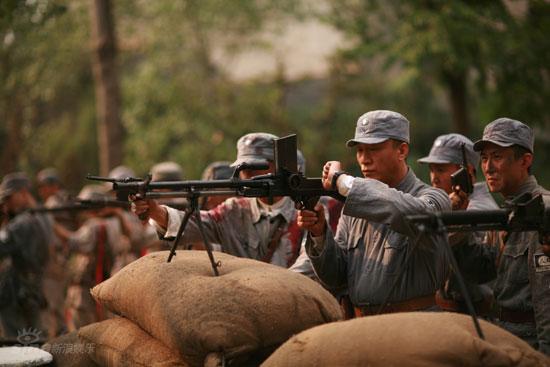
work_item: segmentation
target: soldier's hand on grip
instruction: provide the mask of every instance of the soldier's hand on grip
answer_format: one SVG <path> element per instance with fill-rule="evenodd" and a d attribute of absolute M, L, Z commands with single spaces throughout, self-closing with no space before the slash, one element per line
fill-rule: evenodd
<path fill-rule="evenodd" d="M 314 211 L 306 210 L 299 210 L 297 216 L 297 223 L 300 228 L 307 230 L 315 237 L 321 236 L 325 233 L 326 227 L 326 222 L 324 212 L 324 207 L 319 203 L 315 206 Z"/>

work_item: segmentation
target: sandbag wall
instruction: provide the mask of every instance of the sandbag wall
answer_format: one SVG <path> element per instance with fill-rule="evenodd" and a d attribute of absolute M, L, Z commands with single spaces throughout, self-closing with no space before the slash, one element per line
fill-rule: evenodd
<path fill-rule="evenodd" d="M 94 364 L 105 366 L 140 365 L 157 366 L 197 366 L 221 364 L 222 360 L 236 365 L 259 363 L 292 336 L 312 327 L 342 319 L 341 311 L 334 297 L 318 284 L 304 276 L 273 265 L 220 253 L 215 253 L 216 260 L 221 262 L 220 276 L 214 277 L 206 252 L 200 251 L 180 251 L 170 263 L 165 262 L 169 252 L 155 252 L 128 265 L 111 278 L 92 289 L 92 296 L 106 308 L 121 317 L 89 325 L 79 330 L 77 342 L 95 346 L 92 353 L 86 354 Z"/>

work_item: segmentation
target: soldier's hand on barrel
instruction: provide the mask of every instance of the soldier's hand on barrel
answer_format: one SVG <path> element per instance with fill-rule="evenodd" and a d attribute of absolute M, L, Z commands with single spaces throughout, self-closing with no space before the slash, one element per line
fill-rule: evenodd
<path fill-rule="evenodd" d="M 329 190 L 333 189 L 332 188 L 332 179 L 335 172 L 342 171 L 342 167 L 341 162 L 337 161 L 330 161 L 326 162 L 323 168 L 322 177 L 322 181 L 324 189 Z"/>
<path fill-rule="evenodd" d="M 319 203 L 315 206 L 314 211 L 308 210 L 299 210 L 297 216 L 297 223 L 300 228 L 307 230 L 315 237 L 322 236 L 325 232 L 326 228 L 326 224 L 323 206 Z"/>

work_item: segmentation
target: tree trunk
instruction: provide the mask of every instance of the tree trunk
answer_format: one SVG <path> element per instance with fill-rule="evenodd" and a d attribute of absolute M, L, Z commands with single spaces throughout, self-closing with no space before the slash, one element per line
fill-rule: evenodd
<path fill-rule="evenodd" d="M 23 141 L 22 136 L 22 124 L 23 120 L 22 111 L 22 107 L 18 100 L 18 96 L 11 96 L 9 105 L 5 114 L 6 118 L 6 143 L 3 148 L 1 163 L 2 164 L 1 169 L 4 174 L 18 170 L 18 164 L 21 153 Z"/>
<path fill-rule="evenodd" d="M 470 132 L 470 124 L 468 116 L 467 103 L 467 80 L 465 72 L 444 72 L 443 77 L 444 81 L 448 88 L 448 97 L 451 113 L 453 127 L 453 131 L 467 136 Z"/>
<path fill-rule="evenodd" d="M 98 137 L 100 171 L 102 175 L 107 175 L 110 169 L 118 165 L 122 162 L 123 145 L 125 132 L 120 119 L 120 95 L 116 62 L 116 43 L 111 2 L 110 0 L 92 0 L 90 13 L 92 26 L 92 66 L 95 83 L 96 109 L 98 123 L 97 127 Z"/>

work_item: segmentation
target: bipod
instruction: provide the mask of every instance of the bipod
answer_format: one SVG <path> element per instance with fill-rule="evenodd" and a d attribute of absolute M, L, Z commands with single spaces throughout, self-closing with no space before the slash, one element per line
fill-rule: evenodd
<path fill-rule="evenodd" d="M 205 247 L 215 276 L 220 276 L 217 268 L 221 266 L 221 262 L 216 262 L 213 255 L 211 244 L 205 235 L 198 201 L 200 194 L 193 194 L 194 189 L 190 189 L 191 194 L 188 198 L 190 204 L 188 208 L 185 209 L 185 213 L 182 221 L 180 225 L 169 255 L 167 260 L 168 264 L 176 254 L 176 249 L 179 243 L 191 216 L 194 216 Z"/>
<path fill-rule="evenodd" d="M 466 286 L 462 275 L 448 239 L 448 232 L 441 218 L 438 215 L 435 227 L 435 233 L 434 237 L 438 236 L 446 254 L 459 285 L 460 290 L 462 294 L 478 335 L 483 341 L 485 339 L 483 332 L 480 326 L 476 312 L 469 292 Z M 437 238 L 434 242 L 437 244 Z"/>

